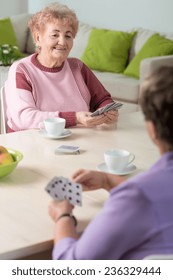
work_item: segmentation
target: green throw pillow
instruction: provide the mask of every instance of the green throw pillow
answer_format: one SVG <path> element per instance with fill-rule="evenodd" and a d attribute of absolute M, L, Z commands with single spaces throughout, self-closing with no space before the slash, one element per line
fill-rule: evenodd
<path fill-rule="evenodd" d="M 152 57 L 168 55 L 173 54 L 173 41 L 165 38 L 161 36 L 157 33 L 156 33 L 150 37 L 137 54 L 132 60 L 125 70 L 124 73 L 126 75 L 131 76 L 137 78 L 139 78 L 140 74 L 140 64 L 143 59 Z"/>
<path fill-rule="evenodd" d="M 0 19 L 0 45 L 9 44 L 7 45 L 15 46 L 19 47 L 18 44 L 14 30 L 11 22 L 10 18 L 6 17 L 8 18 L 4 18 Z M 19 51 L 21 50 L 16 50 L 16 55 L 19 59 L 20 58 L 25 56 Z"/>
<path fill-rule="evenodd" d="M 91 32 L 90 37 L 89 35 L 88 43 L 84 52 L 81 59 L 88 67 L 92 69 L 101 71 L 110 72 L 122 73 L 126 67 L 128 56 L 129 49 L 131 45 L 132 40 L 136 32 L 130 33 L 126 32 L 94 28 Z"/>
<path fill-rule="evenodd" d="M 5 44 L 9 44 L 13 46 L 18 46 L 18 44 L 14 30 L 11 22 L 10 18 L 2 18 L 4 19 L 0 19 L 0 45 Z"/>

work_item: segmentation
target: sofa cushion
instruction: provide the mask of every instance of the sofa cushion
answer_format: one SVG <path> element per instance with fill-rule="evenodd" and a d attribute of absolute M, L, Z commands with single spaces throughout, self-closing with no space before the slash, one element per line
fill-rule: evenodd
<path fill-rule="evenodd" d="M 91 25 L 81 22 L 79 22 L 79 26 L 77 34 L 74 40 L 74 42 L 72 50 L 70 52 L 69 56 L 72 57 L 76 57 L 80 59 L 82 55 L 83 54 L 87 44 L 88 40 L 88 39 L 93 28 Z"/>
<path fill-rule="evenodd" d="M 21 14 L 13 16 L 10 18 L 13 25 L 13 26 L 16 36 L 18 43 L 19 49 L 20 47 L 21 52 L 26 52 L 26 50 L 27 34 L 28 30 L 27 23 L 29 19 L 31 16 L 31 14 L 27 14 Z"/>
<path fill-rule="evenodd" d="M 152 35 L 156 33 L 157 32 L 152 30 L 140 28 L 135 28 L 130 31 L 132 32 L 136 31 L 136 33 L 133 39 L 130 50 L 129 57 L 129 63 L 141 49 L 143 46 Z"/>
<path fill-rule="evenodd" d="M 130 50 L 129 61 L 131 61 L 134 57 L 141 49 L 143 46 L 147 41 L 153 34 L 158 33 L 158 31 L 151 30 L 142 28 L 134 28 L 130 30 L 127 31 L 130 32 L 136 31 L 136 34 L 132 42 L 132 44 Z M 173 34 L 169 33 L 161 32 L 159 32 L 160 35 L 168 39 L 173 40 Z"/>
<path fill-rule="evenodd" d="M 30 30 L 28 30 L 28 37 L 26 47 L 26 52 L 29 54 L 31 54 L 35 52 L 35 44 Z"/>
<path fill-rule="evenodd" d="M 132 60 L 125 70 L 124 73 L 126 75 L 133 76 L 131 77 L 139 78 L 140 68 L 140 64 L 143 59 L 151 57 L 168 55 L 171 54 L 173 54 L 173 41 L 168 39 L 161 36 L 157 33 L 155 33 L 149 38 L 142 48 L 138 53 Z"/>
<path fill-rule="evenodd" d="M 8 18 L 4 18 L 0 19 L 0 42 L 1 46 L 3 44 L 8 44 L 14 46 L 18 46 L 18 44 L 15 32 L 12 24 L 10 18 L 6 17 Z"/>
<path fill-rule="evenodd" d="M 138 103 L 139 95 L 139 80 L 129 77 L 119 73 L 101 72 L 94 70 L 93 71 L 96 76 L 107 90 L 108 90 L 111 95 L 113 99 L 118 100 L 124 101 L 132 103 Z"/>
<path fill-rule="evenodd" d="M 81 58 L 84 63 L 85 63 L 92 69 L 109 72 L 122 73 L 125 69 L 128 57 L 128 53 L 131 45 L 132 40 L 135 34 L 135 32 L 131 33 L 120 31 L 93 28 L 90 34 L 86 48 Z"/>

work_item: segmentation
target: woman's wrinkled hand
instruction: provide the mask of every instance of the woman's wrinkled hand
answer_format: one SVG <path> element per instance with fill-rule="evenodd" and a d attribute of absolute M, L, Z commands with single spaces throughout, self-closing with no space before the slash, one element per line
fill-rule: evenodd
<path fill-rule="evenodd" d="M 118 121 L 118 117 L 119 115 L 118 111 L 111 110 L 111 111 L 105 113 L 98 116 L 96 116 L 92 117 L 90 112 L 77 112 L 76 115 L 76 120 L 77 124 L 81 124 L 85 126 L 86 127 L 90 128 L 91 127 L 95 127 L 104 124 L 112 124 L 117 122 Z"/>
<path fill-rule="evenodd" d="M 85 191 L 89 190 L 94 190 L 99 189 L 101 188 L 106 190 L 109 191 L 113 188 L 117 186 L 123 182 L 128 178 L 126 177 L 124 177 L 113 174 L 106 173 L 98 171 L 95 171 L 83 169 L 78 169 L 72 176 L 72 180 L 78 183 L 82 184 L 84 192 Z"/>
<path fill-rule="evenodd" d="M 96 171 L 92 171 L 83 169 L 79 169 L 79 170 L 75 172 L 72 176 L 72 180 L 83 185 L 83 189 L 86 190 L 93 190 L 106 187 L 107 181 L 107 177 L 106 173 L 104 173 Z"/>
<path fill-rule="evenodd" d="M 105 122 L 106 124 L 110 124 L 115 123 L 118 121 L 119 114 L 118 110 L 114 111 L 116 110 L 111 110 L 109 111 L 104 113 L 105 117 L 107 118 Z"/>

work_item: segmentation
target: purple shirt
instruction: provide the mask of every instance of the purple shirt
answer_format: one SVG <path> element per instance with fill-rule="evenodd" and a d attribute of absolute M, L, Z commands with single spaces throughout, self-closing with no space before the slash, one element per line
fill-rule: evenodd
<path fill-rule="evenodd" d="M 81 236 L 78 240 L 71 238 L 65 238 L 56 244 L 53 251 L 53 259 L 95 260 L 118 259 L 141 259 L 151 254 L 173 254 L 173 152 L 168 152 L 163 155 L 148 171 L 132 178 L 111 190 L 109 197 L 102 210 L 92 222 L 87 227 Z"/>

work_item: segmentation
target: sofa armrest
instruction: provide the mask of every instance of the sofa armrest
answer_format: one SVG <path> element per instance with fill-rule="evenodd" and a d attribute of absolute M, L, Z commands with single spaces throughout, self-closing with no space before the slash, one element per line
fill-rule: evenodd
<path fill-rule="evenodd" d="M 156 69 L 161 66 L 173 66 L 173 55 L 170 55 L 166 56 L 160 56 L 156 57 L 148 58 L 142 60 L 140 66 L 140 83 L 148 76 Z"/>

